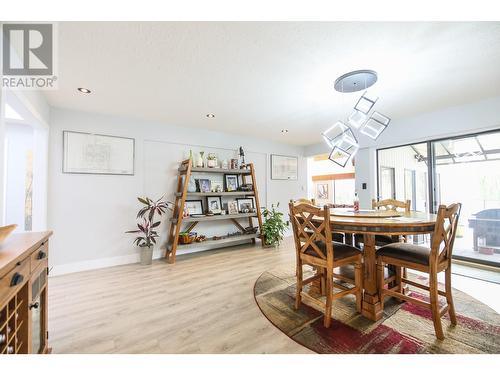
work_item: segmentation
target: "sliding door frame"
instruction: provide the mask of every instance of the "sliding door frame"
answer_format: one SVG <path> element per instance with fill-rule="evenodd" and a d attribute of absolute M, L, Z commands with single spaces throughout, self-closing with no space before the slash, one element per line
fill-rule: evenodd
<path fill-rule="evenodd" d="M 427 159 L 428 163 L 427 168 L 429 201 L 429 205 L 428 205 L 430 213 L 436 213 L 438 208 L 435 200 L 436 192 L 435 181 L 436 183 L 436 176 L 435 151 L 432 143 L 447 140 L 451 140 L 474 137 L 491 133 L 496 133 L 500 132 L 500 127 L 478 132 L 477 132 L 431 139 L 414 142 L 391 146 L 379 148 L 376 149 L 376 158 L 377 200 L 380 198 L 380 176 L 379 172 L 380 168 L 379 161 L 379 151 L 419 144 L 426 144 L 427 150 Z"/>
<path fill-rule="evenodd" d="M 427 177 L 429 200 L 428 209 L 430 213 L 436 213 L 438 208 L 436 198 L 437 192 L 436 183 L 437 179 L 436 170 L 436 163 L 435 148 L 433 147 L 433 143 L 447 140 L 452 140 L 475 137 L 492 133 L 500 133 L 500 127 L 484 131 L 438 138 L 386 147 L 376 149 L 376 159 L 377 195 L 377 201 L 380 196 L 380 178 L 379 151 L 419 144 L 426 144 L 427 152 Z M 480 259 L 474 259 L 467 257 L 453 255 L 453 259 L 464 261 L 469 263 L 486 265 L 498 268 L 500 267 L 498 263 Z"/>

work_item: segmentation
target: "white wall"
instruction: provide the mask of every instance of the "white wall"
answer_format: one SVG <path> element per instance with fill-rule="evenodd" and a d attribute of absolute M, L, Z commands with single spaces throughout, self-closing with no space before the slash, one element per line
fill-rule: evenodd
<path fill-rule="evenodd" d="M 171 200 L 175 182 L 176 170 L 181 160 L 187 157 L 190 149 L 197 150 L 213 151 L 224 157 L 232 156 L 237 147 L 242 146 L 246 152 L 248 162 L 255 162 L 258 176 L 258 185 L 262 203 L 270 204 L 279 201 L 285 211 L 288 199 L 305 196 L 307 180 L 306 159 L 302 157 L 303 148 L 291 146 L 260 139 L 198 129 L 189 129 L 140 120 L 61 109 L 52 109 L 49 160 L 49 228 L 54 231 L 51 247 L 50 263 L 54 266 L 54 274 L 137 261 L 138 251 L 131 243 L 132 237 L 123 233 L 134 227 L 137 208 L 136 197 L 143 195 L 158 197 L 165 193 Z M 136 138 L 135 176 L 82 175 L 62 173 L 62 130 L 71 130 Z M 295 181 L 278 181 L 270 179 L 270 153 L 299 156 L 299 179 Z M 165 221 L 162 225 L 163 241 L 168 227 Z"/>
<path fill-rule="evenodd" d="M 356 156 L 356 188 L 360 197 L 360 205 L 364 208 L 369 208 L 371 204 L 371 199 L 376 197 L 376 149 L 381 148 L 425 141 L 433 139 L 459 135 L 500 128 L 500 97 L 495 97 L 486 100 L 448 108 L 415 116 L 410 118 L 392 121 L 387 130 L 381 135 L 377 141 L 373 141 L 366 137 L 359 137 L 361 147 Z M 308 156 L 328 152 L 327 146 L 322 142 L 305 148 L 304 156 Z M 362 191 L 361 186 L 363 182 L 367 182 L 367 189 Z"/>

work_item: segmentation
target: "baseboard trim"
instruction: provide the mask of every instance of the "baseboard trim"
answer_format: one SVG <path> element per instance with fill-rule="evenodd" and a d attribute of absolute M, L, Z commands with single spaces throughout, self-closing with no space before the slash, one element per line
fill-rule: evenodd
<path fill-rule="evenodd" d="M 84 261 L 52 266 L 50 268 L 49 276 L 56 276 L 79 272 L 105 268 L 121 265 L 139 263 L 140 261 L 140 254 L 138 253 L 120 256 L 95 259 Z M 158 259 L 164 257 L 165 250 L 158 249 L 153 252 L 153 259 Z M 205 251 L 209 251 L 211 250 L 196 249 L 192 250 L 180 250 L 177 255 L 189 254 L 192 253 Z M 289 237 L 294 234 L 288 230 L 284 233 L 284 237 Z M 241 243 L 233 243 L 229 246 L 234 246 L 246 243 L 243 239 Z"/>
<path fill-rule="evenodd" d="M 131 264 L 140 262 L 140 253 L 132 254 L 114 257 L 103 258 L 71 263 L 59 265 L 55 265 L 50 268 L 49 276 L 57 276 L 66 274 L 79 272 L 98 269 L 111 267 L 120 265 Z M 164 251 L 160 250 L 155 250 L 153 253 L 153 259 L 158 259 L 164 256 Z"/>

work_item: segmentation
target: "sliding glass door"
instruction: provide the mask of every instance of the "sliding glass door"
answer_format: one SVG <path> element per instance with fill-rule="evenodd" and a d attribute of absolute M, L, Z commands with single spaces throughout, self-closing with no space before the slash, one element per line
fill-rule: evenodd
<path fill-rule="evenodd" d="M 428 171 L 427 158 L 427 147 L 425 143 L 417 144 L 385 149 L 379 150 L 377 155 L 378 163 L 378 199 L 384 199 L 411 200 L 412 210 L 427 211 L 428 199 L 428 192 L 427 175 Z"/>
<path fill-rule="evenodd" d="M 435 198 L 436 204 L 448 204 L 452 202 L 462 202 L 462 209 L 454 249 L 455 258 L 474 261 L 482 263 L 500 265 L 500 132 L 433 141 L 432 146 L 435 151 L 435 170 L 439 177 L 435 182 L 438 193 Z"/>
<path fill-rule="evenodd" d="M 454 249 L 454 258 L 491 265 L 500 266 L 500 130 L 497 131 L 439 140 L 378 150 L 377 154 L 378 168 L 378 199 L 394 198 L 400 200 L 411 200 L 412 210 L 434 212 L 441 203 L 447 205 L 454 202 L 462 202 L 462 209 Z M 388 170 L 393 170 L 394 182 L 390 190 L 389 185 L 390 178 Z M 419 243 L 429 240 L 428 236 L 414 240 Z"/>

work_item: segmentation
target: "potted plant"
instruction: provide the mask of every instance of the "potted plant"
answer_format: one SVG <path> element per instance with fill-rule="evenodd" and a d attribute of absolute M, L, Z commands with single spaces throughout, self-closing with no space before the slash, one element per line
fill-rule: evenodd
<path fill-rule="evenodd" d="M 154 201 L 147 197 L 144 198 L 138 197 L 138 201 L 144 205 L 139 211 L 136 218 L 141 220 L 137 224 L 138 230 L 127 231 L 126 233 L 130 233 L 139 234 L 133 241 L 134 244 L 140 247 L 141 265 L 150 265 L 152 262 L 153 248 L 159 235 L 156 228 L 160 225 L 161 221 L 154 221 L 156 215 L 160 216 L 165 213 L 167 209 L 170 209 L 171 202 L 163 201 L 163 197 L 155 201 Z"/>
<path fill-rule="evenodd" d="M 271 209 L 264 208 L 262 214 L 265 220 L 264 224 L 262 225 L 262 229 L 264 240 L 264 246 L 269 247 L 273 246 L 277 247 L 283 239 L 284 231 L 286 230 L 287 226 L 286 222 L 283 219 L 283 213 L 276 210 L 279 206 L 279 202 L 276 206 L 276 208 L 274 204 L 271 205 Z"/>
<path fill-rule="evenodd" d="M 218 167 L 217 166 L 217 157 L 215 153 L 209 153 L 207 157 L 207 167 L 212 168 Z"/>

